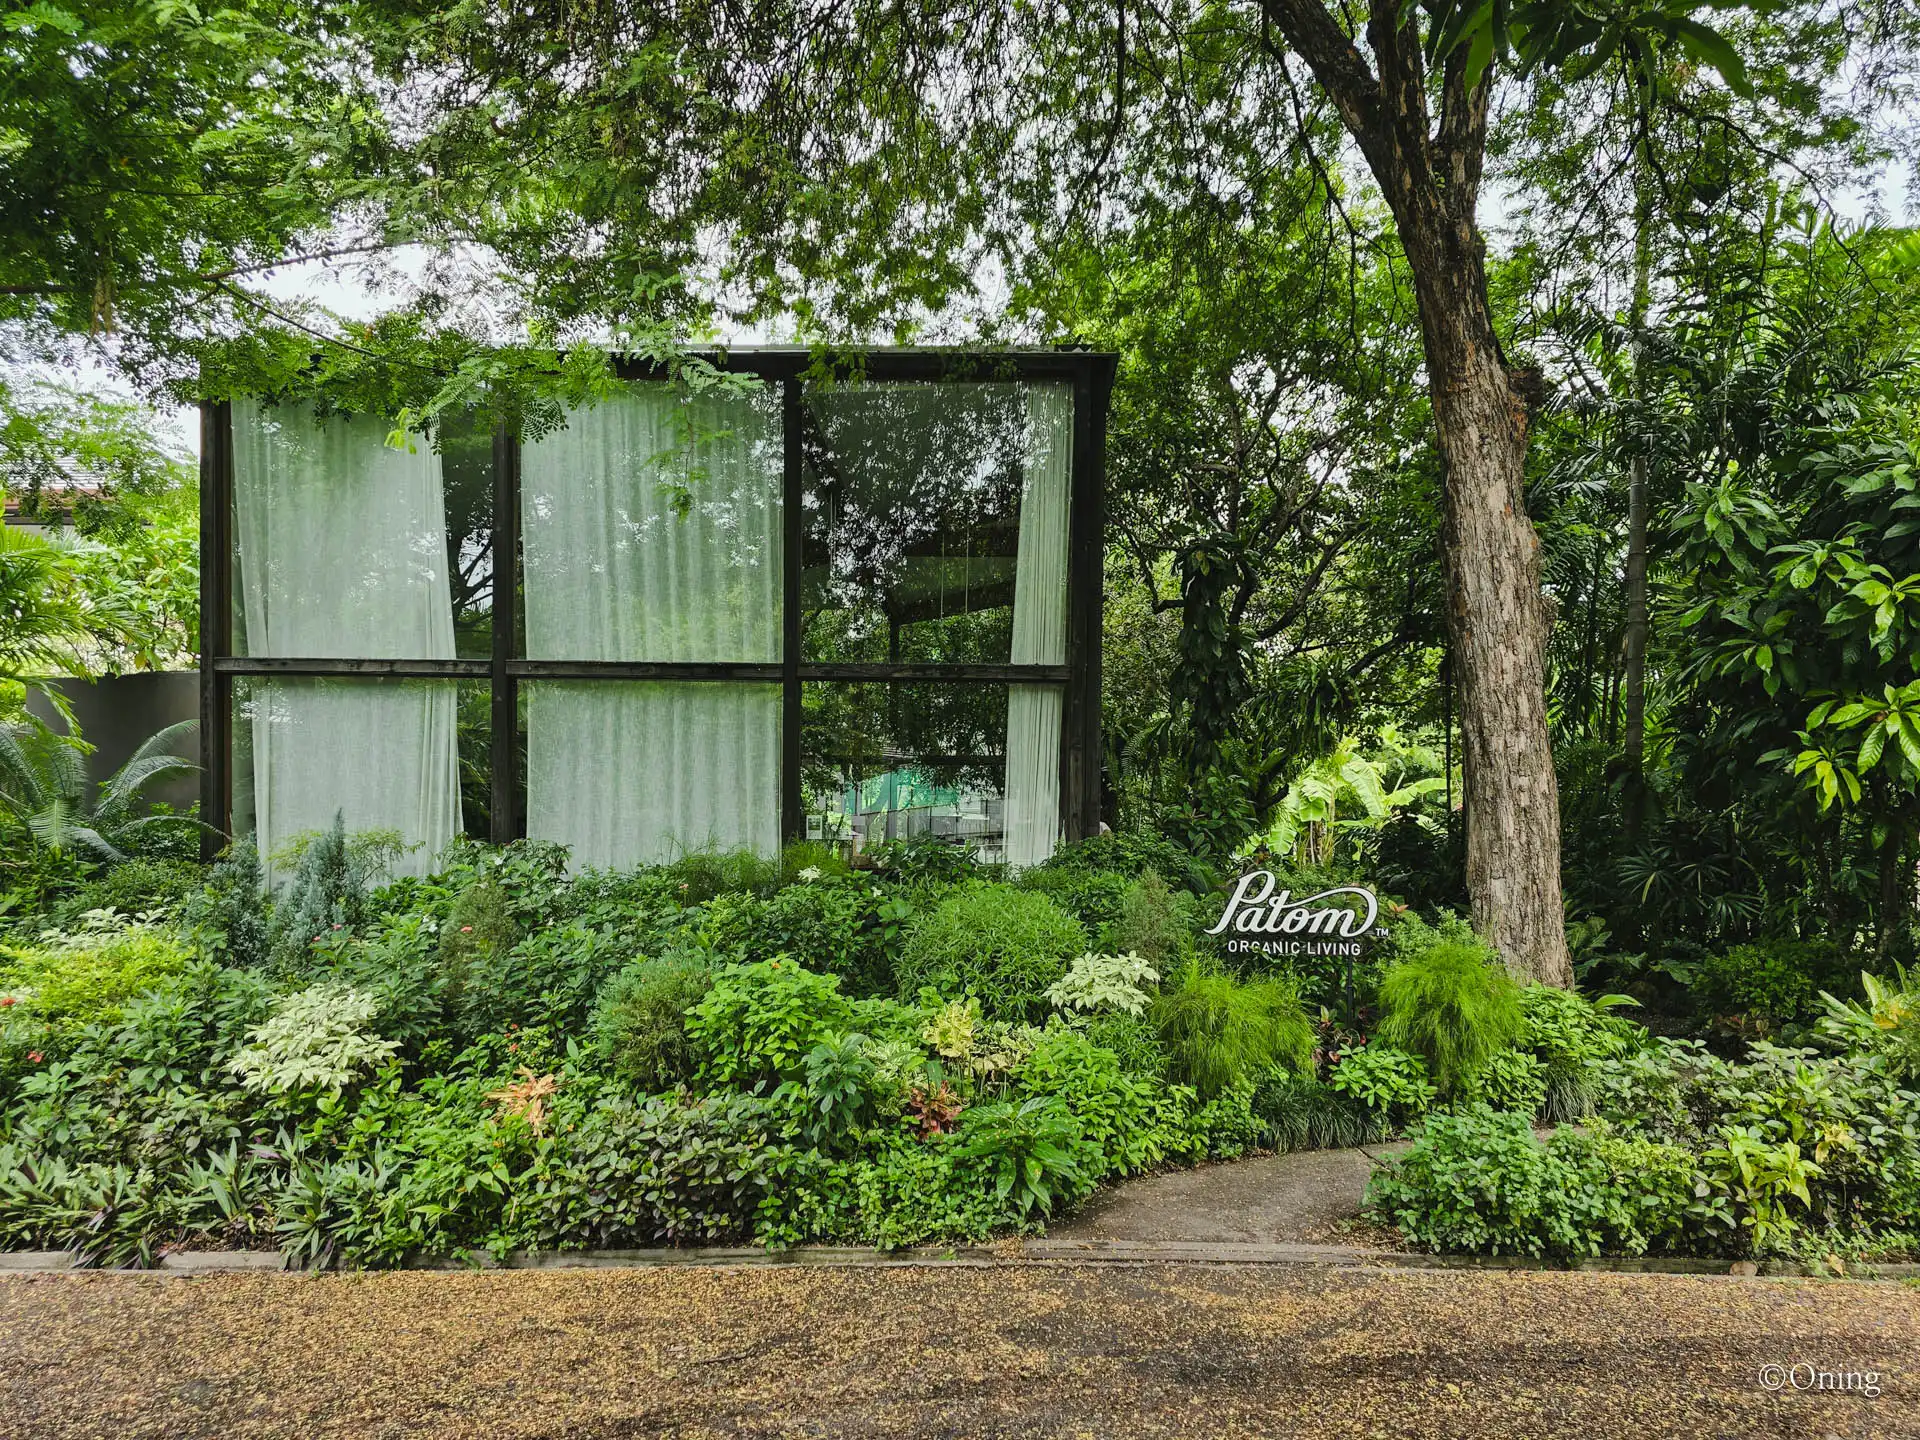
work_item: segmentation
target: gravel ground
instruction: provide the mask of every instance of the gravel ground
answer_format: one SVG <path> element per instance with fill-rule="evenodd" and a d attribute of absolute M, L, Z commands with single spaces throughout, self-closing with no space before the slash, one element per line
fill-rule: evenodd
<path fill-rule="evenodd" d="M 1023 1436 L 1543 1437 L 1920 1436 L 1920 1290 L 1900 1285 L 1567 1273 L 1464 1273 L 1158 1265 L 834 1270 L 771 1268 L 164 1278 L 106 1274 L 0 1278 L 0 1437 L 53 1437 L 284 1437 Z M 1880 1395 L 1766 1390 L 1762 1366 L 1878 1373 Z"/>

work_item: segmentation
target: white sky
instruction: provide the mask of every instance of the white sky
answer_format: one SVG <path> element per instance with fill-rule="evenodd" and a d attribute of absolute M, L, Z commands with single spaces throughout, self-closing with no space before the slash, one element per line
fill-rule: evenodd
<path fill-rule="evenodd" d="M 316 304 L 349 320 L 368 321 L 394 305 L 399 294 L 423 272 L 425 255 L 402 250 L 386 258 L 388 280 L 369 285 L 360 269 L 349 262 L 311 263 L 285 267 L 260 281 L 260 289 L 276 300 Z M 1920 180 L 1909 163 L 1897 162 L 1833 198 L 1840 217 L 1858 222 L 1876 211 L 1895 224 L 1920 224 Z M 103 359 L 55 369 L 40 367 L 29 373 L 73 388 L 134 399 L 134 391 Z M 189 408 L 161 412 L 159 419 L 163 434 L 197 457 L 199 437 L 197 412 Z M 1502 205 L 1490 192 L 1483 221 L 1498 246 Z M 770 334 L 735 331 L 722 336 L 731 346 L 770 342 Z M 484 284 L 484 275 L 476 270 L 476 282 Z"/>

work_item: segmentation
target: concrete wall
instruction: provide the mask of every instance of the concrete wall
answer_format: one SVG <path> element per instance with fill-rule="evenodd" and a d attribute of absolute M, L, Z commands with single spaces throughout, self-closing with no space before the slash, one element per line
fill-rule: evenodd
<path fill-rule="evenodd" d="M 89 778 L 96 782 L 111 776 L 151 734 L 180 720 L 198 719 L 199 693 L 197 672 L 146 672 L 96 680 L 62 679 L 53 682 L 71 703 L 83 737 L 97 748 L 88 759 Z M 154 783 L 145 793 L 152 800 L 162 800 L 182 810 L 199 799 L 200 775 L 195 772 Z M 28 699 L 28 709 L 59 728 L 53 709 L 45 697 L 33 692 Z M 186 758 L 198 764 L 198 734 L 189 734 L 176 749 Z"/>

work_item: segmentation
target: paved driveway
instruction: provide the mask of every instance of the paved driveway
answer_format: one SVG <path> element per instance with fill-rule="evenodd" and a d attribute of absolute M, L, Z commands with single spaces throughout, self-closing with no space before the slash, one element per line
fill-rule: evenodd
<path fill-rule="evenodd" d="M 980 1436 L 1651 1437 L 1920 1435 L 1920 1290 L 1888 1284 L 1595 1274 L 1396 1272 L 1290 1266 L 1019 1266 L 844 1270 L 784 1268 L 165 1278 L 95 1275 L 0 1279 L 0 1434 L 12 1440 L 251 1437 Z M 1816 1372 L 1880 1394 L 1819 1390 Z"/>

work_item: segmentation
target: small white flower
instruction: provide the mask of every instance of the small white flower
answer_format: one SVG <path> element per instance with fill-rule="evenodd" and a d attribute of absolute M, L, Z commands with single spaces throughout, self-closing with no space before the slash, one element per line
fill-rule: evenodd
<path fill-rule="evenodd" d="M 798 871 L 798 878 L 801 882 L 810 883 L 819 880 L 824 872 L 818 866 L 808 866 Z"/>

